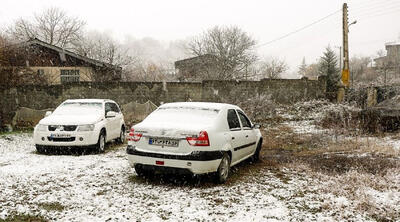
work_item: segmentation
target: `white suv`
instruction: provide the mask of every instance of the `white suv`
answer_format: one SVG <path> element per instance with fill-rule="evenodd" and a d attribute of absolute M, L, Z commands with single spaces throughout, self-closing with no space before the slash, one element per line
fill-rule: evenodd
<path fill-rule="evenodd" d="M 95 146 L 99 152 L 103 152 L 105 148 L 106 142 L 116 139 L 123 144 L 125 137 L 125 125 L 123 115 L 118 105 L 113 100 L 95 99 L 78 99 L 74 100 L 67 100 L 57 107 L 52 114 L 51 112 L 46 113 L 46 117 L 40 120 L 39 124 L 34 127 L 34 143 L 39 154 L 55 147 L 59 147 L 63 148 L 79 146 Z"/>
<path fill-rule="evenodd" d="M 216 172 L 216 181 L 222 183 L 227 180 L 230 167 L 248 158 L 258 160 L 262 142 L 262 137 L 258 125 L 254 125 L 239 107 L 234 105 L 217 103 L 184 102 L 186 103 L 171 103 L 163 105 L 153 112 L 140 123 L 132 127 L 129 134 L 127 152 L 129 162 L 139 176 L 158 170 L 162 171 L 185 172 L 196 174 L 202 174 Z"/>

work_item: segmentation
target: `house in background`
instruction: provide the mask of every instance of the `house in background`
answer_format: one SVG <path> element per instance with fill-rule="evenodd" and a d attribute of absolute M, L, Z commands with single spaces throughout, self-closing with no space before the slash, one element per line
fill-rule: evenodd
<path fill-rule="evenodd" d="M 176 61 L 175 64 L 175 72 L 177 76 L 180 81 L 197 81 L 205 79 L 213 79 L 217 69 L 216 62 L 216 56 L 209 54 L 198 56 L 185 59 Z"/>
<path fill-rule="evenodd" d="M 384 56 L 374 59 L 375 64 L 376 68 L 385 68 L 385 67 L 393 69 L 399 68 L 400 64 L 400 42 L 392 42 L 390 43 L 386 43 L 385 46 L 387 52 L 386 56 Z"/>
<path fill-rule="evenodd" d="M 5 70 L 14 70 L 17 68 L 21 68 L 18 70 L 29 70 L 25 75 L 37 75 L 48 82 L 46 84 L 60 84 L 85 81 L 120 81 L 121 79 L 122 68 L 83 56 L 56 46 L 47 43 L 37 39 L 32 39 L 32 40 L 14 45 L 3 50 L 3 55 L 7 54 L 7 60 L 0 60 L 0 69 Z"/>

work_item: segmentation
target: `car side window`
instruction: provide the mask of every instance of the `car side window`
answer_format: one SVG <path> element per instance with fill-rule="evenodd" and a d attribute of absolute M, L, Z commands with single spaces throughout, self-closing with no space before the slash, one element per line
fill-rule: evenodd
<path fill-rule="evenodd" d="M 111 111 L 113 111 L 117 113 L 120 113 L 120 109 L 118 108 L 117 104 L 113 103 L 111 103 Z"/>
<path fill-rule="evenodd" d="M 105 103 L 105 114 L 106 114 L 110 111 L 112 111 L 112 107 L 111 103 Z"/>
<path fill-rule="evenodd" d="M 251 123 L 249 119 L 247 117 L 242 111 L 238 110 L 239 117 L 241 121 L 243 127 L 251 128 Z"/>
<path fill-rule="evenodd" d="M 231 130 L 236 129 L 240 129 L 240 123 L 237 115 L 235 110 L 233 109 L 229 109 L 227 115 L 227 119 L 229 127 Z"/>

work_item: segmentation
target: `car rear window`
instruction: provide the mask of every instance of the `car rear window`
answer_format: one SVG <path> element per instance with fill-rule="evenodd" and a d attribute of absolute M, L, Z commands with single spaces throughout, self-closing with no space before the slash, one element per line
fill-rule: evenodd
<path fill-rule="evenodd" d="M 145 120 L 146 121 L 158 122 L 167 123 L 171 123 L 172 126 L 174 122 L 175 123 L 199 124 L 213 123 L 218 115 L 219 111 L 218 109 L 206 109 L 202 108 L 182 107 L 160 107 L 149 115 Z"/>

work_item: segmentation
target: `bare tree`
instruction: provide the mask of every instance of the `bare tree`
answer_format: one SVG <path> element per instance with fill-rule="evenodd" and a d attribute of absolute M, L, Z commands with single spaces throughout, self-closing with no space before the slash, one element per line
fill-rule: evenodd
<path fill-rule="evenodd" d="M 298 74 L 303 77 L 307 76 L 306 75 L 307 69 L 307 65 L 305 59 L 305 58 L 304 56 L 301 64 L 298 69 Z"/>
<path fill-rule="evenodd" d="M 123 45 L 118 42 L 112 38 L 109 34 L 105 33 L 101 33 L 96 31 L 93 31 L 85 34 L 85 36 L 76 47 L 75 50 L 77 53 L 88 57 L 97 60 L 110 64 L 117 66 L 123 67 L 132 64 L 134 58 L 128 54 L 128 49 L 124 49 Z"/>
<path fill-rule="evenodd" d="M 135 57 L 129 54 L 128 49 L 114 39 L 109 34 L 105 33 L 101 33 L 96 31 L 85 33 L 85 37 L 76 45 L 74 50 L 79 54 L 114 66 L 122 68 L 122 77 L 126 79 L 129 74 L 130 70 L 129 66 L 133 64 L 136 59 Z"/>
<path fill-rule="evenodd" d="M 58 46 L 63 48 L 67 48 L 71 49 L 82 37 L 82 30 L 85 24 L 85 22 L 75 17 L 68 16 L 65 11 L 55 7 L 44 10 L 41 14 L 35 14 L 33 19 L 24 18 L 20 18 L 16 20 L 14 24 L 7 29 L 8 33 L 15 39 L 20 41 L 24 41 L 28 40 L 32 38 L 37 38 L 50 44 Z"/>
<path fill-rule="evenodd" d="M 288 70 L 289 67 L 288 66 L 286 62 L 277 58 L 270 58 L 265 61 L 261 62 L 260 69 L 260 74 L 263 78 L 276 79 L 281 77 L 281 74 Z"/>
<path fill-rule="evenodd" d="M 304 76 L 311 79 L 315 79 L 318 78 L 319 74 L 319 64 L 317 63 L 313 63 L 309 65 L 308 65 L 306 69 L 305 74 Z"/>
<path fill-rule="evenodd" d="M 251 36 L 239 28 L 234 26 L 230 27 L 221 27 L 215 26 L 215 27 L 194 38 L 188 43 L 187 48 L 191 54 L 195 56 L 212 55 L 215 57 L 215 74 L 214 78 L 224 80 L 235 78 L 241 78 L 245 75 L 246 68 L 256 61 L 257 59 L 254 49 L 256 42 Z"/>
<path fill-rule="evenodd" d="M 173 75 L 171 75 L 170 70 L 172 69 L 165 64 L 157 63 L 153 61 L 149 61 L 145 59 L 143 59 L 139 58 L 135 60 L 133 64 L 129 65 L 127 68 L 127 80 L 130 81 L 154 81 L 175 80 Z"/>
<path fill-rule="evenodd" d="M 351 81 L 353 88 L 355 83 L 363 82 L 367 79 L 365 75 L 368 68 L 368 64 L 372 63 L 371 62 L 371 58 L 370 57 L 360 56 L 353 56 L 350 60 L 349 67 L 350 65 L 351 75 Z"/>

